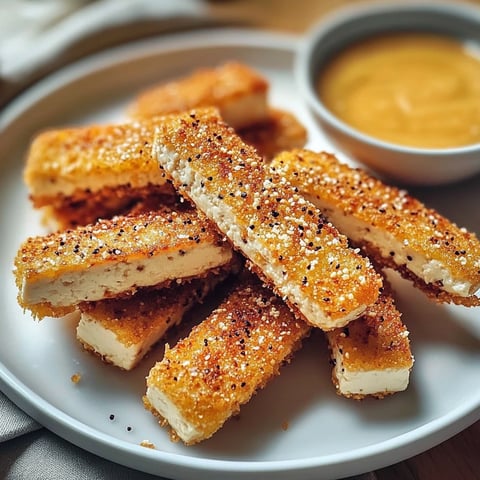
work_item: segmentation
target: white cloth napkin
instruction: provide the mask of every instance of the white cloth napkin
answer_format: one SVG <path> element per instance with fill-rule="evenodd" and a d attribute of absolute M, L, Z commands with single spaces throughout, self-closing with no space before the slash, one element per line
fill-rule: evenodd
<path fill-rule="evenodd" d="M 6 397 L 0 392 L 0 442 L 4 442 L 39 429 L 42 427 L 30 417 L 17 407 Z"/>
<path fill-rule="evenodd" d="M 205 20 L 208 9 L 204 1 L 194 0 L 157 1 L 147 0 L 99 0 L 94 2 L 86 0 L 19 0 L 0 2 L 0 62 L 3 77 L 10 80 L 19 80 L 48 62 L 74 43 L 112 27 L 129 25 L 141 20 L 160 20 L 165 26 L 170 22 L 182 20 Z"/>
<path fill-rule="evenodd" d="M 23 0 L 0 0 L 0 107 L 22 90 L 43 76 L 78 58 L 107 47 L 146 36 L 181 30 L 231 24 L 232 20 L 227 21 L 219 17 L 208 0 Z"/>
<path fill-rule="evenodd" d="M 151 480 L 160 478 L 115 464 L 87 452 L 65 441 L 42 427 L 17 407 L 0 392 L 0 479 L 5 480 L 49 480 L 57 479 L 80 480 Z"/>

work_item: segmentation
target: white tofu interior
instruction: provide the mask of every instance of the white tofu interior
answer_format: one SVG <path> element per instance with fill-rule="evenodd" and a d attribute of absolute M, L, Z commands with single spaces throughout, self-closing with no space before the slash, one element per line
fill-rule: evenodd
<path fill-rule="evenodd" d="M 184 418 L 179 410 L 176 406 L 160 389 L 152 387 L 148 387 L 146 395 L 152 407 L 164 418 L 165 418 L 181 439 L 186 443 L 190 443 L 202 437 L 202 434 L 195 427 Z"/>
<path fill-rule="evenodd" d="M 454 278 L 448 268 L 438 260 L 428 259 L 420 252 L 416 252 L 406 243 L 400 241 L 391 234 L 344 213 L 333 205 L 314 196 L 306 196 L 312 203 L 316 204 L 339 230 L 355 242 L 367 242 L 375 246 L 383 257 L 392 259 L 398 266 L 405 265 L 407 269 L 427 283 L 441 282 L 443 290 L 453 294 L 467 297 L 474 293 L 475 287 L 468 281 Z M 395 252 L 392 257 L 391 252 Z"/>
<path fill-rule="evenodd" d="M 282 295 L 286 297 L 294 303 L 309 322 L 322 328 L 331 329 L 343 326 L 351 320 L 358 318 L 365 309 L 367 305 L 362 305 L 344 315 L 334 319 L 328 317 L 316 302 L 311 302 L 302 294 L 301 287 L 286 279 L 282 272 L 282 268 L 271 261 L 271 254 L 265 242 L 259 241 L 258 236 L 251 236 L 246 243 L 243 239 L 243 232 L 237 224 L 235 214 L 228 206 L 216 197 L 205 194 L 201 185 L 203 180 L 192 171 L 187 161 L 180 159 L 176 153 L 161 145 L 157 145 L 157 156 L 169 172 L 175 171 L 175 176 L 179 182 L 190 185 L 190 195 L 201 211 L 208 212 L 213 217 L 220 230 L 226 233 L 232 242 L 241 248 L 244 254 L 258 264 L 267 277 L 271 278 Z M 174 167 L 179 164 L 179 168 Z"/>
<path fill-rule="evenodd" d="M 345 396 L 356 395 L 370 395 L 390 393 L 404 391 L 409 384 L 410 368 L 393 368 L 362 370 L 358 370 L 348 369 L 343 361 L 343 355 L 338 348 L 334 348 L 333 355 L 335 360 L 334 375 L 337 380 L 337 387 L 340 393 Z"/>
<path fill-rule="evenodd" d="M 55 278 L 43 278 L 37 281 L 24 281 L 22 293 L 25 303 L 34 304 L 46 302 L 56 307 L 75 305 L 83 301 L 96 301 L 105 298 L 111 298 L 139 287 L 153 286 L 172 279 L 179 279 L 199 275 L 213 268 L 224 265 L 232 259 L 232 251 L 228 246 L 209 244 L 204 244 L 183 252 L 177 252 L 122 262 L 94 266 L 78 271 L 72 271 L 64 273 Z"/>

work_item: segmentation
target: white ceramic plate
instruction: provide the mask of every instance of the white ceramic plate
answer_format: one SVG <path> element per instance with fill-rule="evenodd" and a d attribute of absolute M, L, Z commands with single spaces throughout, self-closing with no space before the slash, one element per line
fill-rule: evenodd
<path fill-rule="evenodd" d="M 416 361 L 409 390 L 381 401 L 369 400 L 357 402 L 337 397 L 331 382 L 326 346 L 319 334 L 313 336 L 282 373 L 242 409 L 240 417 L 229 421 L 212 439 L 192 448 L 171 442 L 150 413 L 143 409 L 141 399 L 148 369 L 163 352 L 159 347 L 133 372 L 123 373 L 82 351 L 74 339 L 75 318 L 47 319 L 37 323 L 17 306 L 11 262 L 23 238 L 42 231 L 37 213 L 32 210 L 21 177 L 25 153 L 33 134 L 47 127 L 123 120 L 125 106 L 142 87 L 189 72 L 196 67 L 217 64 L 234 58 L 248 63 L 265 74 L 271 82 L 271 104 L 294 111 L 310 130 L 309 147 L 333 150 L 314 124 L 297 93 L 292 73 L 295 39 L 243 31 L 221 31 L 159 38 L 100 54 L 55 74 L 28 91 L 3 113 L 0 143 L 1 251 L 0 385 L 3 391 L 25 411 L 65 439 L 108 459 L 147 472 L 177 478 L 328 478 L 352 475 L 394 463 L 437 444 L 480 418 L 480 310 L 438 306 L 430 303 L 403 280 L 392 278 L 398 292 L 398 305 L 409 328 Z M 468 208 L 479 203 L 479 178 L 448 188 L 415 191 L 423 199 L 459 223 L 478 232 L 480 225 L 479 211 Z M 69 379 L 74 372 L 82 373 L 82 381 L 75 386 Z M 155 451 L 138 445 L 145 438 L 156 445 Z"/>

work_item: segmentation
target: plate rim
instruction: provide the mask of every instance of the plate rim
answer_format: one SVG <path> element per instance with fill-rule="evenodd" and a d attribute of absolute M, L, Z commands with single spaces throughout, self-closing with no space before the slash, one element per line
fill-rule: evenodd
<path fill-rule="evenodd" d="M 149 38 L 137 40 L 102 50 L 72 62 L 47 75 L 28 87 L 6 105 L 0 115 L 0 134 L 26 109 L 32 107 L 32 102 L 37 101 L 65 85 L 70 81 L 77 79 L 79 75 L 85 76 L 101 69 L 106 69 L 119 63 L 137 60 L 138 55 L 147 56 L 154 54 L 213 47 L 230 47 L 239 46 L 243 48 L 252 47 L 270 48 L 292 52 L 296 51 L 303 39 L 297 35 L 277 32 L 269 32 L 257 29 L 218 27 L 213 30 L 204 29 L 178 33 L 155 35 Z"/>
<path fill-rule="evenodd" d="M 480 391 L 453 410 L 422 425 L 390 439 L 346 452 L 298 459 L 263 461 L 250 461 L 211 459 L 149 449 L 118 439 L 112 444 L 112 436 L 84 424 L 50 404 L 22 382 L 0 361 L 0 390 L 17 405 L 41 424 L 66 440 L 90 452 L 117 463 L 149 473 L 175 476 L 179 473 L 186 478 L 199 473 L 244 477 L 250 474 L 272 475 L 276 478 L 287 478 L 293 472 L 304 475 L 323 475 L 353 475 L 392 464 L 431 448 L 454 435 L 480 419 Z M 293 35 L 237 28 L 219 28 L 214 30 L 186 32 L 157 36 L 108 49 L 81 59 L 47 76 L 27 89 L 7 105 L 0 118 L 0 140 L 5 129 L 38 101 L 73 81 L 104 69 L 145 56 L 166 54 L 170 52 L 217 47 L 264 48 L 287 51 L 294 54 L 300 42 L 300 37 Z M 153 467 L 165 466 L 165 471 L 159 472 Z M 119 458 L 119 452 L 125 454 Z M 295 77 L 292 71 L 293 82 Z"/>

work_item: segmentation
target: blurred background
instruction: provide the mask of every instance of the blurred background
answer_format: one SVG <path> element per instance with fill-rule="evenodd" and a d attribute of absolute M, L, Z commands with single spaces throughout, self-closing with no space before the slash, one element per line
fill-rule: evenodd
<path fill-rule="evenodd" d="M 305 32 L 325 14 L 346 4 L 372 3 L 372 0 L 170 0 L 0 0 L 0 106 L 4 105 L 26 87 L 50 72 L 81 57 L 111 46 L 149 36 L 188 29 L 211 28 L 223 26 L 238 26 L 264 29 L 299 34 Z M 480 0 L 461 0 L 467 2 L 480 4 Z"/>

